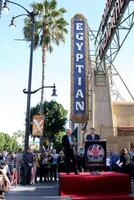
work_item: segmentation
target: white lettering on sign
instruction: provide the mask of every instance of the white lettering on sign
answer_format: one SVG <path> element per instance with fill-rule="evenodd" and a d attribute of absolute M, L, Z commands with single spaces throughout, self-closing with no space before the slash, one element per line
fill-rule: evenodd
<path fill-rule="evenodd" d="M 82 49 L 83 43 L 76 43 L 77 48 L 78 46 L 78 51 L 80 51 Z"/>
<path fill-rule="evenodd" d="M 75 76 L 75 89 L 74 93 L 75 101 L 75 111 L 83 111 L 85 108 L 84 98 L 84 94 L 83 89 L 84 87 L 81 86 L 85 85 L 81 82 L 85 79 L 82 79 L 82 75 L 85 69 L 84 67 L 85 67 L 83 63 L 84 63 L 84 53 L 85 55 L 84 46 L 84 23 L 80 22 L 76 22 L 76 34 L 74 35 L 75 41 L 74 39 L 75 54 L 74 59 L 75 66 L 74 64 Z M 75 34 L 75 31 L 74 32 Z"/>
<path fill-rule="evenodd" d="M 83 54 L 76 54 L 76 61 L 78 62 L 83 58 Z"/>
<path fill-rule="evenodd" d="M 76 98 L 80 98 L 78 97 L 84 98 L 83 91 L 80 89 L 78 89 L 76 94 Z"/>
<path fill-rule="evenodd" d="M 84 106 L 85 108 L 84 103 L 85 102 L 76 102 L 76 108 L 74 109 L 79 110 L 84 110 Z"/>
<path fill-rule="evenodd" d="M 82 65 L 76 65 L 76 68 L 78 68 L 78 73 L 81 73 L 82 72 L 82 68 L 84 68 L 84 66 Z"/>
<path fill-rule="evenodd" d="M 82 84 L 82 78 L 80 77 L 78 77 L 78 86 L 81 86 Z"/>
<path fill-rule="evenodd" d="M 77 33 L 76 35 L 76 39 L 81 40 L 83 40 L 83 33 Z"/>
<path fill-rule="evenodd" d="M 78 22 L 77 24 L 76 22 L 76 30 L 83 30 L 83 23 Z"/>

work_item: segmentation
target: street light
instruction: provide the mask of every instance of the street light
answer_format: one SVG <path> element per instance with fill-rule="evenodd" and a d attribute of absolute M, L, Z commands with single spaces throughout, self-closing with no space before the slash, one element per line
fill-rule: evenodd
<path fill-rule="evenodd" d="M 21 14 L 16 16 L 12 18 L 10 26 L 12 25 L 12 26 L 14 25 L 15 27 L 14 20 L 14 19 L 19 17 L 22 16 L 26 15 L 27 16 L 31 19 L 32 25 L 31 24 L 32 33 L 30 49 L 30 55 L 29 68 L 28 85 L 27 100 L 26 117 L 26 122 L 25 135 L 25 139 L 24 150 L 26 151 L 28 147 L 29 143 L 30 124 L 30 112 L 31 96 L 31 92 L 32 76 L 33 60 L 34 41 L 35 22 L 35 16 L 39 13 L 35 12 L 35 9 L 34 8 L 32 12 L 31 12 L 26 9 L 26 8 L 19 4 L 15 2 L 7 0 L 5 0 L 4 4 L 3 9 L 8 9 L 9 11 L 9 9 L 7 5 L 9 3 L 13 4 L 22 8 L 25 12 L 25 14 Z"/>
<path fill-rule="evenodd" d="M 51 96 L 57 96 L 56 91 L 56 85 L 55 84 L 52 86 L 44 86 L 32 91 L 31 90 L 31 94 L 35 93 L 44 88 L 53 88 L 53 91 L 51 92 L 53 92 Z M 25 89 L 23 89 L 23 93 L 27 94 L 29 92 Z"/>
<path fill-rule="evenodd" d="M 57 96 L 56 91 L 56 85 L 55 84 L 52 86 L 44 86 L 30 92 L 30 94 L 33 94 L 44 88 L 53 88 L 52 93 L 51 97 L 52 96 Z M 42 152 L 43 146 L 43 136 L 41 136 L 40 139 L 40 152 Z M 26 89 L 23 89 L 23 93 L 28 94 L 29 90 L 28 92 Z M 43 110 L 42 112 L 43 108 L 43 105 L 41 105 L 41 112 L 43 115 Z"/>
<path fill-rule="evenodd" d="M 0 17 L 1 17 L 2 5 L 3 1 L 1 0 L 0 1 Z"/>

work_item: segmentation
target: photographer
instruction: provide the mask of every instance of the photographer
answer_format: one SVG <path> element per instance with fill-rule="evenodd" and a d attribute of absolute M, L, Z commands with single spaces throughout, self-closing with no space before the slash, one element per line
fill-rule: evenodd
<path fill-rule="evenodd" d="M 1 200 L 5 199 L 4 194 L 5 196 L 5 192 L 8 192 L 10 188 L 10 182 L 5 172 L 4 168 L 5 166 L 1 164 L 0 165 L 0 200 Z"/>

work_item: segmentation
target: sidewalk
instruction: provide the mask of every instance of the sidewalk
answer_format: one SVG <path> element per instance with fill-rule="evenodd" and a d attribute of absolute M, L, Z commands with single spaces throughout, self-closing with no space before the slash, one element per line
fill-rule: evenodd
<path fill-rule="evenodd" d="M 50 182 L 46 183 L 41 183 L 34 185 L 21 186 L 19 185 L 15 188 L 16 187 L 12 187 L 8 193 L 6 195 L 6 200 L 50 200 L 48 199 L 56 200 L 60 200 L 64 198 L 62 198 L 59 197 L 59 182 L 54 183 L 56 182 L 51 183 Z M 69 198 L 67 199 L 66 197 L 66 200 L 69 200 Z M 65 197 L 64 199 L 65 200 Z"/>
<path fill-rule="evenodd" d="M 59 195 L 59 182 L 49 182 L 47 183 L 39 183 L 35 185 L 31 185 L 23 186 L 18 185 L 15 189 L 15 187 L 12 187 L 8 193 L 6 195 L 6 200 L 70 200 L 70 198 L 61 198 Z M 131 182 L 132 188 L 132 193 L 134 196 L 134 181 Z"/>

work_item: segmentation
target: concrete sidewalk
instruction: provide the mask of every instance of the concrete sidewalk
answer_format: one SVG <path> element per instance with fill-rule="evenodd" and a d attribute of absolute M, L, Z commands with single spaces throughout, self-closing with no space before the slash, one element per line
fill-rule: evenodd
<path fill-rule="evenodd" d="M 22 186 L 18 185 L 15 189 L 15 187 L 11 187 L 10 191 L 6 194 L 6 200 L 70 200 L 70 198 L 61 198 L 59 195 L 59 182 L 48 182 L 44 183 L 40 183 L 33 185 Z M 131 182 L 132 189 L 132 193 L 134 196 L 134 181 Z"/>
<path fill-rule="evenodd" d="M 6 200 L 46 200 L 44 199 L 48 200 L 50 199 L 55 200 L 59 200 L 64 199 L 68 200 L 71 198 L 60 198 L 59 193 L 59 183 L 57 182 L 50 182 L 46 183 L 41 183 L 33 185 L 22 186 L 12 187 L 9 192 L 4 196 L 6 196 Z"/>

